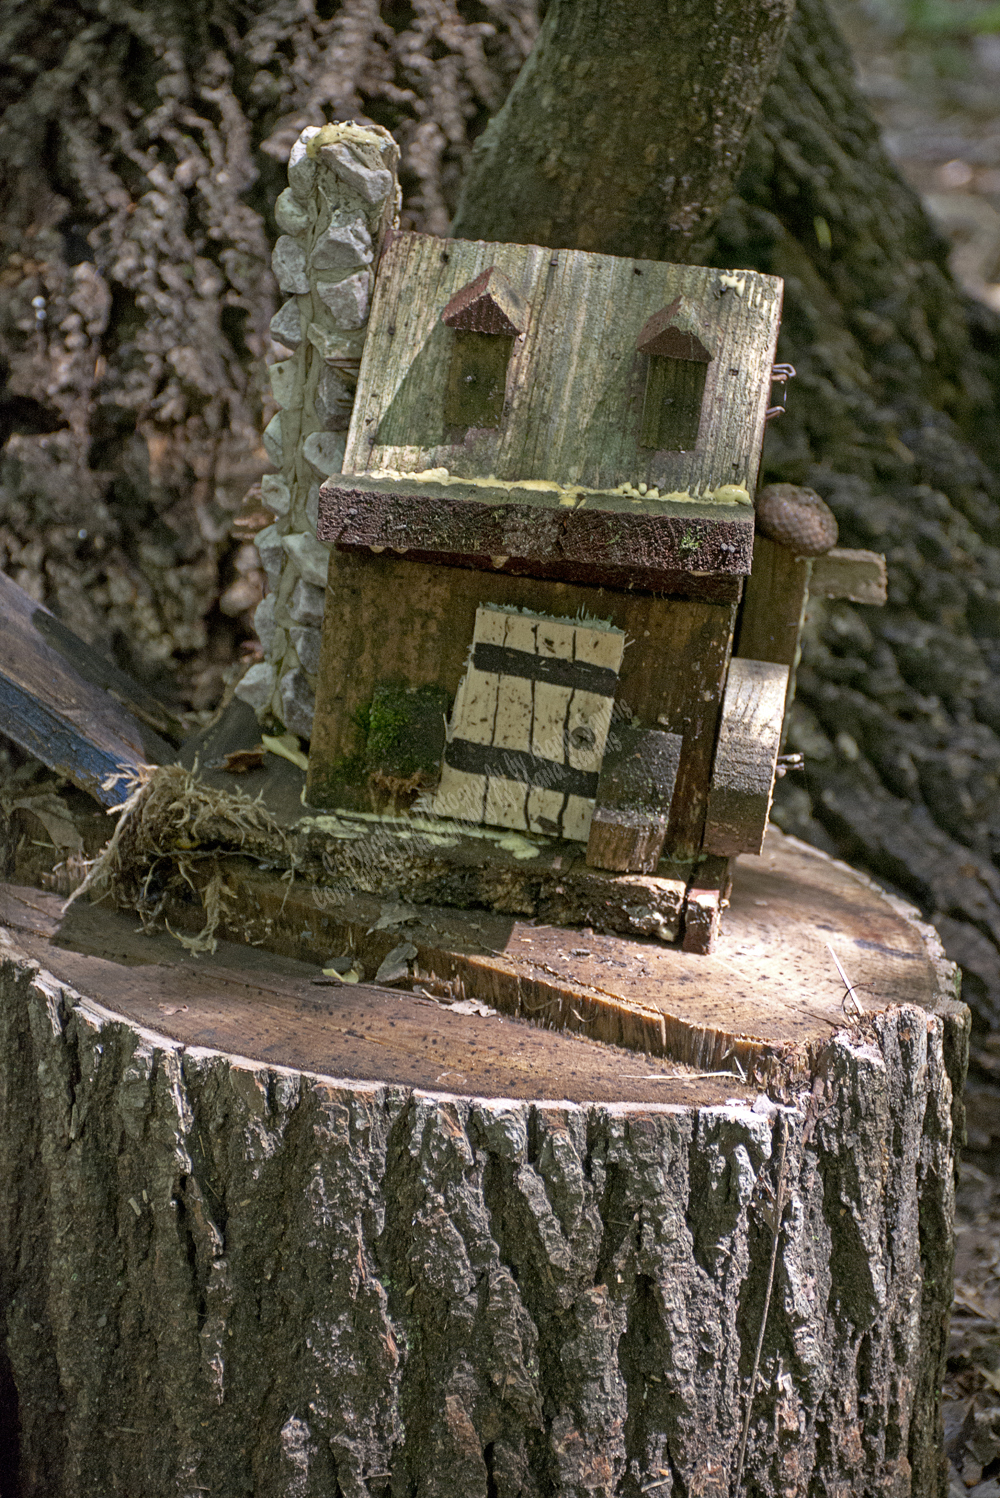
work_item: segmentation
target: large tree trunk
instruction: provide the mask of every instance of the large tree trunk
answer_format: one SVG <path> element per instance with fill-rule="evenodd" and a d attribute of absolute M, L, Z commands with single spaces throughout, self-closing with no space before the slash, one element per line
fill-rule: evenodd
<path fill-rule="evenodd" d="M 951 1285 L 953 1192 L 968 1019 L 930 937 L 844 867 L 777 840 L 763 873 L 746 860 L 734 893 L 734 933 L 717 970 L 756 971 L 750 932 L 808 887 L 857 972 L 869 960 L 921 1000 L 873 1010 L 859 1027 L 817 1020 L 816 988 L 771 1013 L 798 1034 L 773 1054 L 769 1097 L 753 1083 L 670 1064 L 669 1053 L 619 1050 L 513 1018 L 436 1008 L 417 993 L 314 988 L 315 966 L 228 944 L 194 963 L 168 935 L 146 936 L 132 919 L 77 904 L 68 928 L 52 895 L 0 888 L 0 1168 L 0 1301 L 4 1307 L 8 1420 L 19 1423 L 19 1467 L 0 1480 L 4 1498 L 157 1498 L 208 1491 L 216 1498 L 613 1498 L 880 1494 L 945 1498 L 939 1395 Z M 833 973 L 809 918 L 781 950 L 791 972 Z M 716 961 L 677 953 L 699 1014 L 698 977 Z"/>
<path fill-rule="evenodd" d="M 700 0 L 681 0 L 666 11 L 660 0 L 552 0 L 536 44 L 503 107 L 476 145 L 452 231 L 458 237 L 521 242 L 670 261 L 686 261 L 692 241 L 715 221 L 732 188 L 750 130 L 781 54 L 793 7 L 787 0 L 707 6 Z"/>

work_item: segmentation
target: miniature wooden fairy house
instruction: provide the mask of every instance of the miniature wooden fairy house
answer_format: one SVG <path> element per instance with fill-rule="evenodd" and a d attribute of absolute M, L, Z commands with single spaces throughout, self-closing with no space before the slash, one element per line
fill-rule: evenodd
<path fill-rule="evenodd" d="M 788 676 L 788 663 L 732 658 L 737 609 L 753 559 L 755 489 L 779 320 L 782 282 L 773 277 L 527 246 L 450 241 L 410 233 L 393 235 L 381 261 L 343 468 L 320 490 L 318 535 L 332 545 L 316 716 L 306 797 L 316 807 L 370 810 L 414 801 L 431 816 L 561 837 L 586 845 L 588 865 L 609 870 L 652 872 L 661 860 L 759 851 L 771 799 Z"/>

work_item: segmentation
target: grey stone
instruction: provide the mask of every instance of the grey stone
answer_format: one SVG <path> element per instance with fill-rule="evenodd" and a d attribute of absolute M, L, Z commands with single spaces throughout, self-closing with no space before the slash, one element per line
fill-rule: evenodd
<path fill-rule="evenodd" d="M 297 349 L 302 340 L 301 318 L 297 302 L 294 297 L 284 302 L 282 306 L 270 321 L 271 336 L 278 342 L 290 349 Z"/>
<path fill-rule="evenodd" d="M 325 369 L 316 386 L 314 398 L 314 408 L 317 418 L 327 431 L 345 431 L 350 424 L 354 393 L 341 377 L 333 369 Z M 276 400 L 280 398 L 275 390 Z"/>
<path fill-rule="evenodd" d="M 281 717 L 286 729 L 306 739 L 311 738 L 315 708 L 315 695 L 305 671 L 299 667 L 284 674 L 281 679 L 279 690 Z"/>
<path fill-rule="evenodd" d="M 291 497 L 288 485 L 279 474 L 265 474 L 261 480 L 261 498 L 263 503 L 277 515 L 286 515 L 290 507 Z"/>
<path fill-rule="evenodd" d="M 275 218 L 280 229 L 289 235 L 298 236 L 307 231 L 315 215 L 315 211 L 311 199 L 303 203 L 299 202 L 291 188 L 286 188 L 278 197 L 275 204 Z"/>
<path fill-rule="evenodd" d="M 276 675 L 274 666 L 264 661 L 251 666 L 237 685 L 234 695 L 246 703 L 261 717 L 269 708 L 275 687 Z"/>
<path fill-rule="evenodd" d="M 373 206 L 384 201 L 393 190 L 393 175 L 385 169 L 374 169 L 364 166 L 342 142 L 320 147 L 317 153 L 318 159 L 333 172 L 337 179 L 352 189 L 365 201 Z"/>
<path fill-rule="evenodd" d="M 318 499 L 320 486 L 318 482 L 314 482 L 310 487 L 306 502 L 306 517 L 309 529 L 316 535 L 318 529 Z"/>
<path fill-rule="evenodd" d="M 336 329 L 330 332 L 315 322 L 309 322 L 306 332 L 308 339 L 323 359 L 332 364 L 342 363 L 353 363 L 356 368 L 359 364 L 365 341 L 365 329 L 355 330 Z"/>
<path fill-rule="evenodd" d="M 318 169 L 316 161 L 307 155 L 307 144 L 319 131 L 321 127 L 311 126 L 304 129 L 293 146 L 289 156 L 288 175 L 289 185 L 294 196 L 303 203 L 307 201 L 314 185 Z"/>
<path fill-rule="evenodd" d="M 360 216 L 347 222 L 342 223 L 332 222 L 316 242 L 309 265 L 313 271 L 347 271 L 369 265 L 373 259 L 372 240 L 364 221 Z"/>
<path fill-rule="evenodd" d="M 285 551 L 293 561 L 301 577 L 316 587 L 325 587 L 328 569 L 330 548 L 317 540 L 315 536 L 305 533 L 284 536 L 281 543 Z"/>
<path fill-rule="evenodd" d="M 272 524 L 257 534 L 254 542 L 267 576 L 269 590 L 274 592 L 279 582 L 285 554 L 282 544 L 282 538 L 276 526 Z"/>
<path fill-rule="evenodd" d="M 294 587 L 288 603 L 288 614 L 290 619 L 299 625 L 317 627 L 321 625 L 324 613 L 325 589 L 309 583 L 300 577 Z"/>
<path fill-rule="evenodd" d="M 297 361 L 293 357 L 268 365 L 267 370 L 273 395 L 278 404 L 284 409 L 292 409 L 302 405 L 302 381 Z"/>
<path fill-rule="evenodd" d="M 270 459 L 278 467 L 283 466 L 283 440 L 280 411 L 271 420 L 266 426 L 262 435 L 263 444 Z"/>
<path fill-rule="evenodd" d="M 304 252 L 301 246 L 290 236 L 282 234 L 276 242 L 272 255 L 272 267 L 280 288 L 286 293 L 303 294 L 308 292 L 310 288 Z"/>
<path fill-rule="evenodd" d="M 325 432 L 314 432 L 305 439 L 302 450 L 307 461 L 324 477 L 341 471 L 346 444 L 344 435 Z"/>
<path fill-rule="evenodd" d="M 318 282 L 315 289 L 322 302 L 326 305 L 336 323 L 346 329 L 360 328 L 368 317 L 369 295 L 369 276 L 367 272 L 361 272 L 337 282 Z"/>
<path fill-rule="evenodd" d="M 270 657 L 272 654 L 276 630 L 274 612 L 274 593 L 267 595 L 257 607 L 254 614 L 254 626 L 259 640 L 266 656 Z"/>
<path fill-rule="evenodd" d="M 290 638 L 302 667 L 312 676 L 317 676 L 319 668 L 321 639 L 321 629 L 306 627 L 292 627 L 289 631 Z"/>

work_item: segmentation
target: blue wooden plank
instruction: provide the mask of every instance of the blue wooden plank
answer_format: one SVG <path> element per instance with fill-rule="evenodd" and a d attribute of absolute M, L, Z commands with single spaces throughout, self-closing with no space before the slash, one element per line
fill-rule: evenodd
<path fill-rule="evenodd" d="M 155 703 L 140 706 L 147 723 L 139 722 L 120 699 L 127 694 L 141 704 L 144 692 L 101 658 L 11 580 L 0 573 L 0 732 L 108 807 L 124 798 L 121 784 L 106 791 L 101 783 L 123 770 L 135 770 L 142 764 L 171 762 L 176 751 L 148 725 Z M 100 686 L 81 673 L 93 676 L 92 663 L 96 664 Z M 115 695 L 104 689 L 105 678 Z"/>
<path fill-rule="evenodd" d="M 0 731 L 56 772 L 64 775 L 106 807 L 120 804 L 126 793 L 120 785 L 108 790 L 102 789 L 102 782 L 123 770 L 135 770 L 143 760 L 127 745 L 122 744 L 119 753 L 93 743 L 36 698 L 0 673 Z"/>

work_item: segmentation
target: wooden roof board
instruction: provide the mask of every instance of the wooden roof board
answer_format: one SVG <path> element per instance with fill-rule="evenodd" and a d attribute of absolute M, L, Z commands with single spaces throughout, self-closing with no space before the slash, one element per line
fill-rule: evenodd
<path fill-rule="evenodd" d="M 458 476 L 540 479 L 595 489 L 614 489 L 625 481 L 698 496 L 732 484 L 754 492 L 780 313 L 782 281 L 750 271 L 731 274 L 712 269 L 530 246 L 446 240 L 408 232 L 394 236 L 381 261 L 344 465 L 347 474 L 391 470 L 409 474 L 444 466 Z M 508 384 L 509 409 L 499 430 L 473 432 L 461 446 L 445 444 L 442 421 L 453 332 L 440 321 L 443 308 L 461 287 L 495 263 L 532 307 L 527 334 L 514 342 Z M 680 295 L 702 310 L 712 330 L 717 354 L 708 367 L 701 435 L 695 452 L 660 452 L 639 448 L 639 437 L 647 356 L 636 351 L 635 341 L 647 319 Z"/>
<path fill-rule="evenodd" d="M 440 482 L 407 478 L 335 475 L 320 488 L 318 537 L 343 549 L 402 548 L 415 559 L 586 582 L 593 585 L 725 598 L 734 583 L 751 572 L 754 520 L 751 507 L 702 501 L 668 502 L 605 491 L 580 497 L 524 487 Z"/>
<path fill-rule="evenodd" d="M 105 806 L 117 805 L 124 796 L 120 785 L 106 791 L 102 783 L 122 770 L 135 770 L 140 764 L 172 761 L 175 750 L 105 689 L 105 683 L 150 717 L 152 710 L 143 691 L 109 663 L 104 662 L 57 619 L 0 572 L 0 731 Z M 92 659 L 91 675 L 96 674 L 101 686 L 84 677 L 88 654 Z"/>

